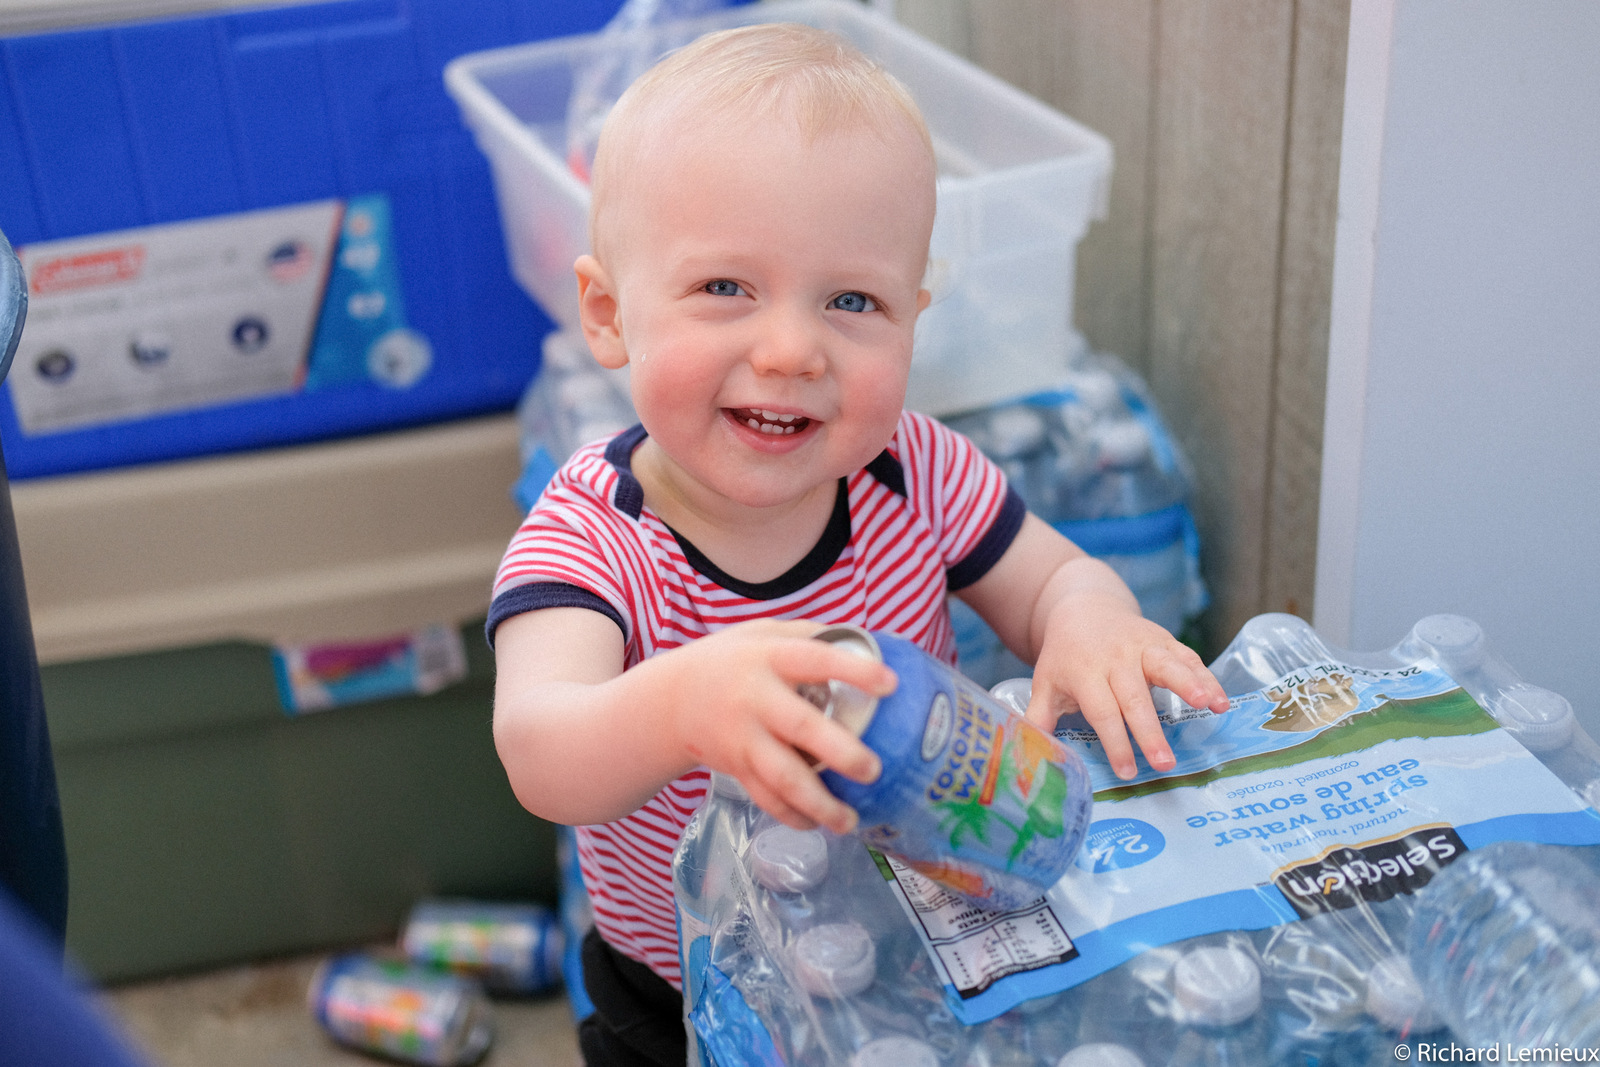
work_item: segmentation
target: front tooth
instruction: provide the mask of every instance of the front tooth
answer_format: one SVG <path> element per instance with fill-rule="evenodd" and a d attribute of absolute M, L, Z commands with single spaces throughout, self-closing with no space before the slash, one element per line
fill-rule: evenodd
<path fill-rule="evenodd" d="M 764 421 L 772 422 L 780 420 L 778 414 L 764 409 L 759 409 L 758 413 Z"/>
<path fill-rule="evenodd" d="M 747 425 L 751 428 L 758 431 L 761 429 L 761 424 L 756 418 L 751 418 L 747 420 Z"/>

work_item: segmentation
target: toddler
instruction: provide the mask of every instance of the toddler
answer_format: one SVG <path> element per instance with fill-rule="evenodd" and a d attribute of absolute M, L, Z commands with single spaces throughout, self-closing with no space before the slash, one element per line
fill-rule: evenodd
<path fill-rule="evenodd" d="M 880 772 L 875 754 L 795 692 L 802 683 L 839 679 L 881 696 L 896 686 L 890 669 L 810 638 L 825 623 L 894 631 L 950 663 L 956 655 L 945 595 L 962 596 L 1036 672 L 1029 719 L 1049 730 L 1063 711 L 1082 709 L 1121 777 L 1135 773 L 1130 735 L 1156 769 L 1174 765 L 1147 691 L 1163 685 L 1194 705 L 1224 711 L 1227 699 L 1198 656 L 1141 616 L 1135 599 L 1114 573 L 1038 520 L 973 444 L 932 419 L 902 410 L 935 210 L 935 161 L 928 133 L 905 88 L 844 41 L 804 26 L 764 25 L 708 35 L 662 61 L 624 94 L 605 124 L 593 169 L 590 254 L 576 261 L 583 331 L 597 361 L 609 368 L 627 367 L 640 426 L 582 448 L 558 472 L 512 541 L 498 572 L 488 626 L 498 662 L 493 733 L 517 798 L 538 816 L 575 826 L 598 933 L 584 947 L 585 980 L 598 1010 L 579 1035 L 588 1063 L 684 1063 L 677 931 L 670 874 L 672 854 L 715 769 L 739 779 L 759 807 L 790 826 L 850 831 L 856 815 L 821 786 L 810 758 L 866 783 Z"/>

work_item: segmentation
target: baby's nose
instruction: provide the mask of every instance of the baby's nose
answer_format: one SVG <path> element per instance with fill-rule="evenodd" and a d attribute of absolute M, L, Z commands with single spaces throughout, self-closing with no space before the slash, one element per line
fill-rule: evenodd
<path fill-rule="evenodd" d="M 775 309 L 764 331 L 752 349 L 751 362 L 758 373 L 808 377 L 820 377 L 826 366 L 826 352 L 819 323 L 815 316 L 802 311 L 781 311 Z"/>

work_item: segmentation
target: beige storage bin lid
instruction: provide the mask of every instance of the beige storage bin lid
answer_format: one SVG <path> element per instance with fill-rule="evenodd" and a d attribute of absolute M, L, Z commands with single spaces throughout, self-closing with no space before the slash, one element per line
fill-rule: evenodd
<path fill-rule="evenodd" d="M 12 495 L 37 650 L 41 662 L 50 663 L 237 639 L 269 643 L 363 639 L 406 632 L 433 623 L 459 624 L 486 613 L 494 570 L 521 517 L 508 494 L 520 471 L 516 418 L 503 415 L 336 442 L 16 483 Z"/>

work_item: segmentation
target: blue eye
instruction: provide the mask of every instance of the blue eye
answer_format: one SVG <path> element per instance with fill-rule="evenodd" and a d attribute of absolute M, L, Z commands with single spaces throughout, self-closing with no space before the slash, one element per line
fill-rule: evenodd
<path fill-rule="evenodd" d="M 734 296 L 745 295 L 744 290 L 737 283 L 724 279 L 720 279 L 708 283 L 702 288 L 711 295 L 725 296 Z"/>
<path fill-rule="evenodd" d="M 836 297 L 829 303 L 828 307 L 850 312 L 865 312 L 878 309 L 874 300 L 865 294 L 858 292 L 847 292 Z"/>

